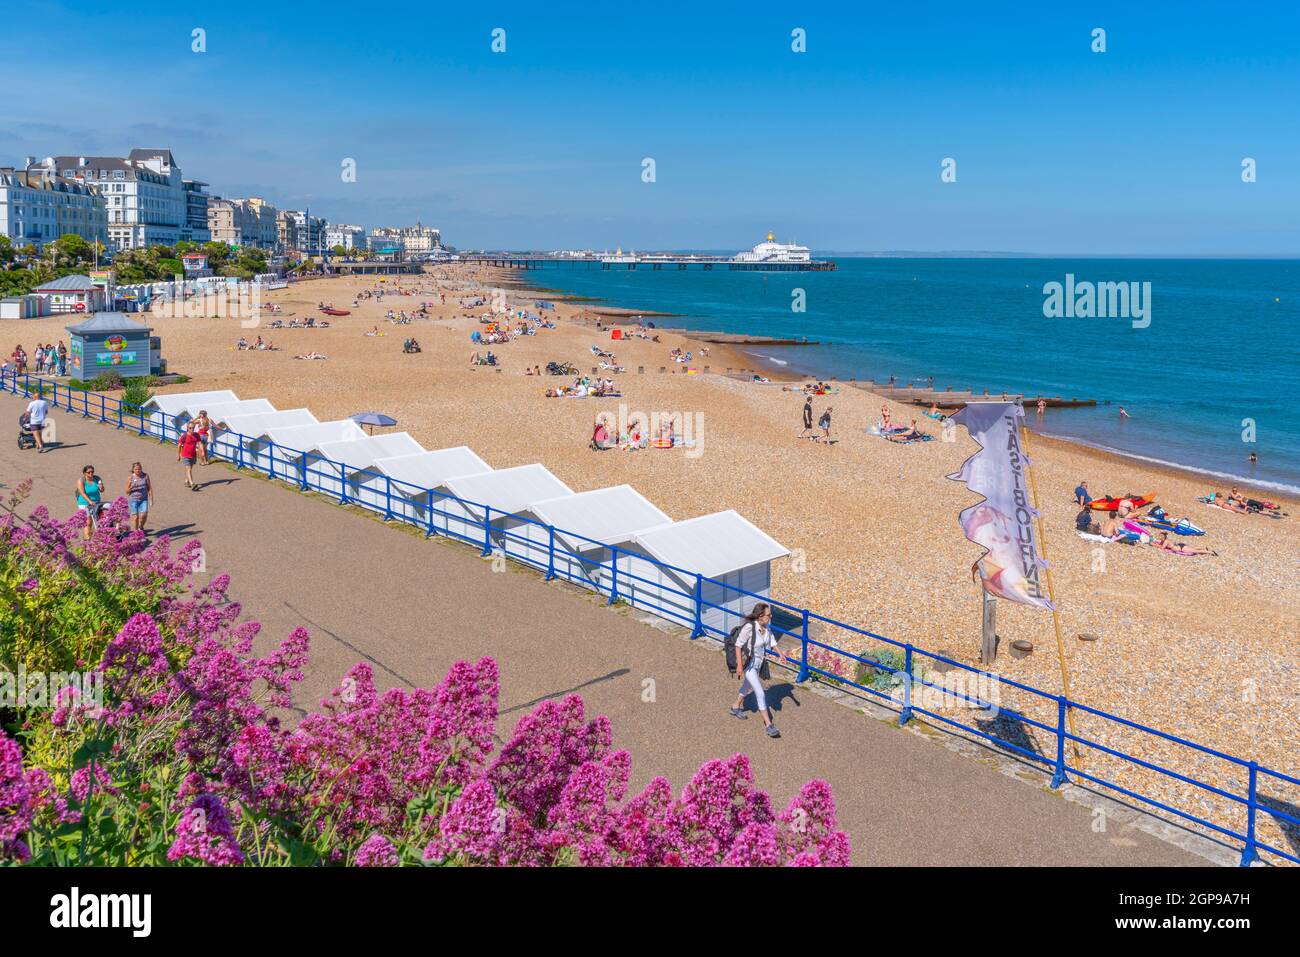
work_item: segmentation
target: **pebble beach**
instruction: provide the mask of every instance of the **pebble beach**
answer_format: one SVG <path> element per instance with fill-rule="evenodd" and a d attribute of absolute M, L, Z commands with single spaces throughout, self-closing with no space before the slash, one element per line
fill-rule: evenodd
<path fill-rule="evenodd" d="M 592 306 L 519 287 L 518 276 L 456 264 L 429 268 L 420 276 L 305 280 L 265 297 L 282 311 L 247 330 L 236 319 L 144 317 L 161 338 L 169 369 L 191 379 L 158 392 L 233 389 L 242 399 L 264 397 L 281 409 L 308 407 L 322 422 L 369 410 L 383 411 L 429 450 L 467 444 L 496 469 L 539 461 L 577 492 L 627 482 L 676 520 L 733 508 L 796 554 L 773 565 L 773 598 L 967 664 L 979 665 L 981 597 L 969 571 L 980 551 L 962 536 L 955 517 L 974 497 L 962 484 L 947 479 L 977 447 L 959 428 L 953 442 L 917 408 L 890 403 L 893 421 L 935 434 L 935 441 L 898 446 L 868 432 L 886 400 L 852 383 L 832 383 L 832 394 L 813 396 L 814 418 L 833 405 L 832 444 L 798 438 L 804 396 L 770 370 L 758 370 L 772 381 L 751 381 L 756 359 L 734 346 L 705 343 L 661 328 L 658 340 L 611 340 L 608 330 L 597 330 Z M 1195 500 L 1217 486 L 1198 476 L 1034 435 L 1030 441 L 1073 700 L 1300 778 L 1300 754 L 1295 746 L 1300 697 L 1300 502 L 1282 501 L 1288 516 L 1278 520 L 1211 509 Z M 1102 545 L 1076 537 L 1072 491 L 1082 479 L 1096 496 L 1153 492 L 1174 517 L 1186 516 L 1208 533 L 1194 542 L 1217 550 L 1218 556 L 1182 557 L 1144 546 Z M 1063 688 L 1051 615 L 1002 601 L 997 609 L 1001 652 L 991 672 L 1053 695 Z M 1076 733 L 1243 794 L 1246 773 L 1230 762 L 1078 713 Z M 679 412 L 703 424 L 694 449 L 591 452 L 587 445 L 598 413 L 617 421 L 621 407 L 650 416 Z M 1087 772 L 1241 827 L 1241 812 L 1223 798 L 1091 752 Z M 535 299 L 552 300 L 554 328 L 485 348 L 469 341 L 490 307 L 459 304 L 503 288 L 510 303 L 536 311 Z M 524 372 L 556 360 L 592 372 L 592 344 L 612 350 L 625 371 L 614 376 L 621 398 L 547 398 L 543 391 L 570 380 Z M 1000 705 L 1054 725 L 1055 702 L 1002 685 Z M 320 300 L 351 312 L 324 329 L 268 329 L 271 318 L 318 318 Z M 66 339 L 63 316 L 22 323 L 22 345 Z M 1300 789 L 1260 779 L 1260 790 L 1296 815 Z M 852 651 L 870 650 L 870 641 L 822 627 L 813 636 Z M 1053 754 L 1052 736 L 1023 727 L 1026 749 Z M 1298 837 L 1261 823 L 1261 836 L 1293 852 Z M 389 310 L 412 312 L 429 302 L 428 316 L 400 326 L 384 318 Z M 270 340 L 276 351 L 237 350 L 239 336 Z M 470 353 L 492 348 L 499 367 L 470 366 Z M 1008 653 L 1013 639 L 1031 642 L 1033 652 L 1018 659 Z M 674 346 L 696 353 L 689 365 L 668 359 Z M 424 351 L 403 355 L 402 341 L 414 335 Z M 954 674 L 936 666 L 925 678 L 942 684 Z M 604 325 L 635 326 L 605 313 Z M 943 701 L 938 710 L 957 713 L 956 701 Z M 383 299 L 353 297 L 383 289 Z M 294 359 L 314 351 L 326 360 Z"/>

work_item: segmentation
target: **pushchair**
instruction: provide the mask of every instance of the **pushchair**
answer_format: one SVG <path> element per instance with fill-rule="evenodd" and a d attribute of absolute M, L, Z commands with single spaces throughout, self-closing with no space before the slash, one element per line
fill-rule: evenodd
<path fill-rule="evenodd" d="M 18 435 L 17 444 L 20 450 L 30 449 L 36 447 L 36 439 L 29 425 L 30 413 L 25 411 L 19 416 L 20 431 Z"/>

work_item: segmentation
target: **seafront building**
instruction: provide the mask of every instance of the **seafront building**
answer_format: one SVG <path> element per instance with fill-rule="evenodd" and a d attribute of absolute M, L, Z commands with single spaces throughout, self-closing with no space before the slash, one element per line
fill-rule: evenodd
<path fill-rule="evenodd" d="M 30 156 L 24 169 L 0 166 L 0 234 L 8 237 L 14 246 L 34 245 L 38 250 L 64 235 L 77 233 L 90 243 L 108 244 L 106 204 L 99 190 L 86 182 L 59 175 L 50 160 L 38 166 Z"/>
<path fill-rule="evenodd" d="M 441 247 L 440 229 L 426 227 L 418 223 L 411 227 L 382 227 L 373 229 L 367 241 L 368 247 L 373 251 L 395 251 L 410 257 L 431 253 Z"/>
<path fill-rule="evenodd" d="M 203 184 L 194 181 L 194 189 L 187 190 L 180 168 L 169 149 L 148 149 L 136 148 L 125 157 L 60 156 L 50 159 L 59 176 L 92 185 L 103 195 L 107 214 L 108 244 L 114 251 L 158 245 L 172 245 L 192 234 L 197 215 Z"/>
<path fill-rule="evenodd" d="M 186 204 L 186 220 L 182 232 L 182 239 L 200 244 L 210 241 L 208 221 L 208 208 L 211 197 L 203 188 L 210 184 L 190 179 L 183 179 Z"/>
<path fill-rule="evenodd" d="M 213 196 L 208 206 L 208 224 L 212 240 L 234 246 L 273 249 L 278 245 L 277 209 L 257 196 L 246 199 L 226 199 Z"/>
<path fill-rule="evenodd" d="M 279 212 L 277 219 L 277 238 L 281 249 L 292 249 L 307 253 L 320 251 L 327 223 L 325 219 L 309 215 L 307 211 L 293 210 L 284 210 Z"/>
<path fill-rule="evenodd" d="M 327 248 L 333 249 L 337 247 L 341 247 L 347 250 L 354 250 L 367 248 L 367 238 L 364 228 L 358 225 L 332 224 L 325 231 L 325 244 Z"/>

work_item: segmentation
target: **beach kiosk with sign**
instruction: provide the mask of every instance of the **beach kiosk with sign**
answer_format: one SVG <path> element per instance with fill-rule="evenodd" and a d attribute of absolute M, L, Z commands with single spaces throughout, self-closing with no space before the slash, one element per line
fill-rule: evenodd
<path fill-rule="evenodd" d="M 69 356 L 72 377 L 88 381 L 106 372 L 113 372 L 125 378 L 150 375 L 154 366 L 150 334 L 151 328 L 120 313 L 101 312 L 79 324 L 66 327 L 70 337 Z"/>
<path fill-rule="evenodd" d="M 81 274 L 72 274 L 60 278 L 33 289 L 32 293 L 48 299 L 50 313 L 82 313 L 89 314 L 108 308 L 107 294 L 104 286 L 96 285 L 89 276 Z"/>

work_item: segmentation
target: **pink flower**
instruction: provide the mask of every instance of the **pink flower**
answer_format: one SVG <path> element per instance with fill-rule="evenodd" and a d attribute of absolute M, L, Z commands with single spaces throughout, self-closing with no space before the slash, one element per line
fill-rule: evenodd
<path fill-rule="evenodd" d="M 373 834 L 358 848 L 353 861 L 354 866 L 365 867 L 394 867 L 399 865 L 399 859 L 397 853 L 390 842 L 383 835 Z"/>
<path fill-rule="evenodd" d="M 200 794 L 183 814 L 175 830 L 176 837 L 167 853 L 167 859 L 174 862 L 186 859 L 194 859 L 213 866 L 227 866 L 243 864 L 244 856 L 236 839 L 226 807 L 216 795 Z"/>

